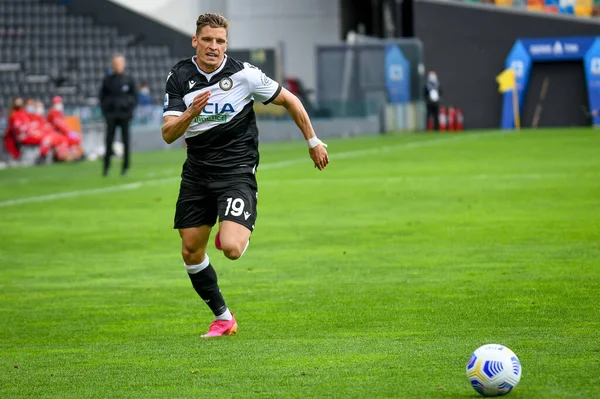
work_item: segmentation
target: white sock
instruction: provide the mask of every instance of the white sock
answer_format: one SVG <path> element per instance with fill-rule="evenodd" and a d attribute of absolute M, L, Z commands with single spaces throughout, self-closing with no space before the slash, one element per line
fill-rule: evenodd
<path fill-rule="evenodd" d="M 194 265 L 188 265 L 184 263 L 184 265 L 189 275 L 190 274 L 196 274 L 208 267 L 210 265 L 210 261 L 208 255 L 206 254 L 204 259 L 200 264 Z"/>
<path fill-rule="evenodd" d="M 241 255 L 240 256 L 240 257 L 245 253 L 249 246 L 250 240 L 251 239 L 249 239 Z"/>
<path fill-rule="evenodd" d="M 222 314 L 218 316 L 216 316 L 216 320 L 223 320 L 227 321 L 232 320 L 233 317 L 229 309 L 225 309 L 227 310 Z"/>

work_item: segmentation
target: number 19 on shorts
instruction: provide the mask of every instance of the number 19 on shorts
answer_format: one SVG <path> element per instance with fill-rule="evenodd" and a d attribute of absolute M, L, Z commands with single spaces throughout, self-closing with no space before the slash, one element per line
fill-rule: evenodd
<path fill-rule="evenodd" d="M 229 197 L 231 198 L 227 198 L 227 207 L 225 211 L 225 216 L 231 215 L 237 217 L 242 215 L 244 208 L 245 204 L 243 200 L 240 198 L 234 198 L 236 199 Z"/>

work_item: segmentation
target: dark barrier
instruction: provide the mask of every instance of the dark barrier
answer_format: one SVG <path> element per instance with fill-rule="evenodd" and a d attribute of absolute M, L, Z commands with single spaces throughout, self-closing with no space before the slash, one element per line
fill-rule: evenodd
<path fill-rule="evenodd" d="M 469 128 L 499 128 L 501 119 L 502 97 L 499 93 L 495 78 L 504 68 L 506 57 L 518 37 L 571 36 L 597 35 L 600 30 L 600 22 L 579 18 L 536 14 L 532 12 L 507 10 L 494 6 L 461 4 L 456 2 L 429 0 L 415 1 L 415 24 L 416 34 L 424 44 L 425 69 L 437 71 L 444 90 L 444 103 L 462 107 L 465 115 L 465 125 Z"/>
<path fill-rule="evenodd" d="M 423 57 L 423 45 L 418 39 L 405 39 L 383 40 L 365 37 L 351 44 L 320 45 L 316 47 L 317 77 L 317 97 L 319 106 L 327 110 L 329 116 L 368 116 L 379 115 L 382 107 L 389 102 L 396 103 L 420 102 L 423 98 L 423 75 L 420 67 Z"/>

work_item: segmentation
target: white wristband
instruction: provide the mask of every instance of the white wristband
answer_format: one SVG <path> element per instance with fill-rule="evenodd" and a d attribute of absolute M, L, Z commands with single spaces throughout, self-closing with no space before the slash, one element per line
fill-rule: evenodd
<path fill-rule="evenodd" d="M 327 147 L 327 145 L 321 141 L 318 137 L 315 136 L 307 140 L 307 144 L 309 148 L 310 149 L 314 148 L 320 144 L 321 144 L 325 147 Z"/>

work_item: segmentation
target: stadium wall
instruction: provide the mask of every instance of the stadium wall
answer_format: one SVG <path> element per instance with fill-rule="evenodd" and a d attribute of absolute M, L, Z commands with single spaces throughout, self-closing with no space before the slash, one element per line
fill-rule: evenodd
<path fill-rule="evenodd" d="M 184 36 L 189 50 L 189 37 L 193 32 L 197 15 L 206 12 L 220 12 L 230 20 L 229 49 L 258 48 L 276 48 L 283 44 L 283 66 L 285 75 L 301 79 L 308 88 L 314 89 L 316 84 L 315 65 L 316 61 L 315 44 L 339 43 L 340 37 L 341 15 L 339 0 L 252 0 L 221 0 L 217 1 L 195 0 L 112 0 L 115 3 L 160 22 L 176 30 Z"/>
<path fill-rule="evenodd" d="M 317 119 L 312 121 L 315 130 L 319 133 L 319 137 L 325 141 L 331 138 L 349 137 L 379 134 L 380 124 L 377 118 L 335 118 L 331 119 Z M 160 133 L 160 126 L 152 125 L 139 125 L 131 127 L 131 143 L 133 151 L 150 151 L 174 148 L 183 148 L 183 138 L 171 145 L 164 143 Z M 303 141 L 303 136 L 293 121 L 272 121 L 258 120 L 259 138 L 261 143 L 281 141 Z M 105 124 L 101 122 L 85 125 L 84 148 L 88 154 L 95 153 L 104 148 L 104 138 Z M 117 142 L 121 137 L 117 136 Z M 0 153 L 0 161 L 3 159 Z"/>
<path fill-rule="evenodd" d="M 553 37 L 597 35 L 600 31 L 600 21 L 589 20 L 564 16 L 558 16 L 480 5 L 474 5 L 438 0 L 420 0 L 415 2 L 415 26 L 416 34 L 424 44 L 425 69 L 437 71 L 444 90 L 444 103 L 462 107 L 465 115 L 465 124 L 469 129 L 496 128 L 500 126 L 502 107 L 502 95 L 499 94 L 495 77 L 503 70 L 506 58 L 516 39 L 522 37 Z M 550 101 L 563 101 L 566 96 L 552 96 Z M 548 108 L 561 109 L 561 104 L 553 104 Z"/>
<path fill-rule="evenodd" d="M 227 1 L 193 0 L 110 0 L 114 3 L 118 4 L 135 12 L 155 20 L 179 32 L 188 37 L 193 34 L 197 16 L 205 12 L 216 12 L 227 15 Z"/>

